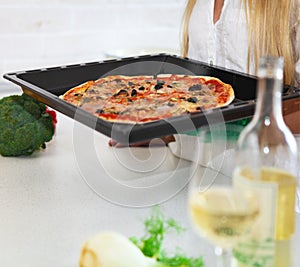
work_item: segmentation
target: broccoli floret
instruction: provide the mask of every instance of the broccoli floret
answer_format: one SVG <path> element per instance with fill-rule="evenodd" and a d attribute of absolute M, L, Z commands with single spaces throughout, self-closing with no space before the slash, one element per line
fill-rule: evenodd
<path fill-rule="evenodd" d="M 49 142 L 52 138 L 54 133 L 54 127 L 52 118 L 46 111 L 46 106 L 38 101 L 25 94 L 20 95 L 16 95 L 5 97 L 0 100 L 0 154 L 4 156 L 12 156 L 29 155 L 33 153 L 34 151 L 45 147 L 45 142 Z"/>

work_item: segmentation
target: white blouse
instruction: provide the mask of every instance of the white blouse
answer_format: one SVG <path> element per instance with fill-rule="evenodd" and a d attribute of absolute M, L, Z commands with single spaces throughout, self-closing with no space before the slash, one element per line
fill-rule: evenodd
<path fill-rule="evenodd" d="M 189 49 L 188 53 L 189 57 L 198 60 L 230 69 L 246 73 L 247 69 L 248 36 L 244 8 L 241 0 L 225 0 L 219 20 L 214 25 L 213 21 L 214 5 L 214 0 L 197 0 L 190 19 L 189 30 Z M 299 59 L 300 47 L 300 25 L 298 25 L 295 43 L 296 52 Z M 300 86 L 300 58 L 296 64 L 295 73 L 295 84 Z M 250 74 L 254 74 L 254 64 L 250 62 Z"/>
<path fill-rule="evenodd" d="M 189 46 L 188 57 L 214 65 L 246 73 L 247 69 L 248 37 L 244 8 L 241 0 L 225 0 L 219 20 L 214 25 L 213 21 L 214 5 L 214 0 L 197 0 L 190 19 L 189 30 Z M 175 135 L 176 142 L 168 144 L 173 154 L 184 159 L 195 161 L 195 155 L 190 152 L 194 151 L 198 141 L 195 136 L 187 135 Z M 298 58 L 300 53 L 300 25 L 298 25 L 296 37 L 294 45 Z M 295 82 L 296 86 L 300 86 L 300 58 L 296 64 L 295 73 Z M 217 155 L 210 155 L 210 159 L 205 158 L 204 162 L 200 162 L 205 166 L 209 166 L 214 161 L 210 161 Z M 250 74 L 254 74 L 254 64 L 250 61 Z M 298 10 L 300 11 L 300 0 Z M 228 171 L 223 170 L 224 173 L 228 173 Z"/>

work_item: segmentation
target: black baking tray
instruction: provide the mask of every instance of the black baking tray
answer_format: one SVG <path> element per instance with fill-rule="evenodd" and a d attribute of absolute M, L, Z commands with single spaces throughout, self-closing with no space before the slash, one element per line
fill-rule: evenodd
<path fill-rule="evenodd" d="M 71 65 L 23 71 L 5 74 L 5 78 L 21 86 L 23 91 L 27 94 L 35 98 L 56 110 L 122 143 L 133 143 L 172 134 L 186 132 L 205 125 L 225 121 L 231 121 L 252 116 L 254 112 L 256 95 L 256 77 L 230 70 L 206 64 L 198 61 L 180 57 L 175 55 L 161 54 L 148 55 L 111 60 L 93 62 Z M 235 100 L 227 107 L 210 110 L 203 112 L 195 113 L 142 124 L 133 124 L 113 123 L 105 121 L 81 109 L 74 106 L 59 98 L 63 94 L 68 90 L 89 80 L 95 80 L 101 77 L 111 75 L 147 75 L 170 74 L 168 73 L 181 74 L 189 74 L 213 76 L 218 78 L 227 83 L 231 84 L 235 92 Z M 292 87 L 284 86 L 283 100 L 298 97 L 300 96 L 299 89 Z"/>

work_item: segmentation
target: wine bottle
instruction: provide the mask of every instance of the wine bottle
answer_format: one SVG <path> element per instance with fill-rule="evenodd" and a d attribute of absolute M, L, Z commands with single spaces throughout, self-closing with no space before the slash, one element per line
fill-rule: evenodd
<path fill-rule="evenodd" d="M 257 98 L 255 112 L 252 120 L 241 133 L 237 145 L 237 150 L 236 165 L 233 176 L 233 181 L 234 185 L 242 188 L 250 188 L 255 191 L 260 202 L 260 217 L 256 226 L 251 234 L 253 244 L 256 243 L 256 249 L 252 248 L 253 251 L 262 258 L 267 256 L 260 253 L 262 249 L 268 247 L 265 251 L 271 257 L 274 252 L 273 259 L 275 262 L 268 264 L 276 266 L 276 244 L 281 241 L 286 242 L 291 239 L 295 230 L 295 202 L 297 182 L 297 145 L 294 137 L 284 122 L 282 114 L 283 65 L 283 59 L 279 57 L 263 57 L 260 61 L 258 71 Z M 269 266 L 267 263 L 261 266 Z"/>

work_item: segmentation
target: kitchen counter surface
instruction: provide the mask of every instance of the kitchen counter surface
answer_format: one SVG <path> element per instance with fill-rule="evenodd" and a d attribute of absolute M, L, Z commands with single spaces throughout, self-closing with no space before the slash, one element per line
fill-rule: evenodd
<path fill-rule="evenodd" d="M 84 241 L 95 234 L 102 231 L 111 230 L 119 232 L 126 236 L 141 236 L 143 232 L 143 220 L 151 213 L 151 206 L 160 203 L 163 213 L 168 217 L 172 217 L 183 225 L 188 230 L 181 235 L 167 237 L 166 247 L 172 251 L 179 247 L 190 255 L 197 256 L 202 255 L 207 266 L 214 266 L 213 247 L 195 234 L 188 219 L 187 210 L 187 192 L 186 187 L 193 165 L 172 155 L 167 147 L 133 148 L 113 148 L 108 146 L 108 138 L 78 123 L 58 112 L 58 122 L 55 136 L 44 151 L 39 151 L 28 157 L 8 158 L 0 157 L 0 266 L 16 267 L 35 266 L 51 267 L 56 266 L 72 267 L 77 266 L 81 247 Z M 0 85 L 0 97 L 22 92 L 17 86 Z M 297 230 L 293 245 L 295 250 L 300 248 L 300 215 L 297 214 Z M 230 179 L 218 174 L 218 178 L 229 183 Z M 204 170 L 208 176 L 217 174 L 210 170 Z M 296 256 L 294 266 L 300 266 L 299 260 Z"/>

